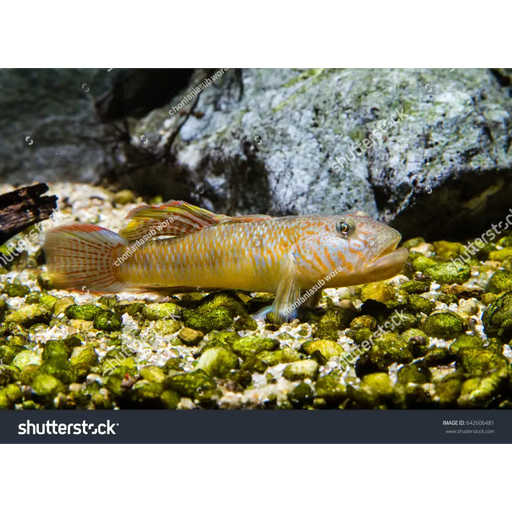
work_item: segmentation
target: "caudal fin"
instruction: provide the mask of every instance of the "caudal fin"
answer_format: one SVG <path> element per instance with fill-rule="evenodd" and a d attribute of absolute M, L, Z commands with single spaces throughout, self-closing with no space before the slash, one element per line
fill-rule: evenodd
<path fill-rule="evenodd" d="M 120 267 L 114 264 L 120 249 L 129 244 L 127 240 L 112 231 L 90 224 L 69 224 L 56 227 L 48 231 L 45 238 L 44 247 L 48 269 L 55 284 L 59 288 L 86 290 L 93 292 L 117 292 L 123 290 L 125 286 L 119 274 Z"/>

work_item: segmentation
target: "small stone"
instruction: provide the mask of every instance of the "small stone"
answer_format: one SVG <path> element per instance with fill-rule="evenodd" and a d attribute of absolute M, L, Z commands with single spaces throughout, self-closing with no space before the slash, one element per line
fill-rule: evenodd
<path fill-rule="evenodd" d="M 162 320 L 173 319 L 178 320 L 181 316 L 181 308 L 177 304 L 171 303 L 157 303 L 151 304 L 145 306 L 142 311 L 142 315 L 145 319 L 150 320 Z"/>
<path fill-rule="evenodd" d="M 423 384 L 429 382 L 431 378 L 431 373 L 427 366 L 423 363 L 419 362 L 404 366 L 398 370 L 397 377 L 399 382 L 403 384 L 413 383 L 418 384 Z"/>
<path fill-rule="evenodd" d="M 187 372 L 177 373 L 166 378 L 164 383 L 164 387 L 175 391 L 182 396 L 196 398 L 206 391 L 216 389 L 216 385 L 212 378 L 207 375 L 203 370 L 200 369 L 192 372 Z"/>
<path fill-rule="evenodd" d="M 17 354 L 12 361 L 12 365 L 22 370 L 29 365 L 41 365 L 42 359 L 40 355 L 35 352 L 31 350 L 23 350 Z"/>
<path fill-rule="evenodd" d="M 346 329 L 357 314 L 355 308 L 351 303 L 345 307 L 331 306 L 325 314 L 320 318 L 315 336 L 321 338 L 337 341 L 339 335 L 338 331 Z"/>
<path fill-rule="evenodd" d="M 458 337 L 455 341 L 450 344 L 449 350 L 450 354 L 455 355 L 461 350 L 466 349 L 480 349 L 484 347 L 483 340 L 477 336 L 467 335 L 463 335 Z"/>
<path fill-rule="evenodd" d="M 400 286 L 400 290 L 410 294 L 419 294 L 427 292 L 430 290 L 430 281 L 411 280 L 405 283 Z"/>
<path fill-rule="evenodd" d="M 488 293 L 492 293 L 499 294 L 503 292 L 512 291 L 512 271 L 506 270 L 497 270 L 492 276 L 489 281 L 486 287 L 485 291 Z"/>
<path fill-rule="evenodd" d="M 19 309 L 8 314 L 5 320 L 7 322 L 12 322 L 27 328 L 39 323 L 48 324 L 51 318 L 51 312 L 49 308 L 41 304 L 32 304 L 23 306 Z"/>
<path fill-rule="evenodd" d="M 102 311 L 95 317 L 93 325 L 95 329 L 111 332 L 117 331 L 121 330 L 123 322 L 122 317 L 119 315 L 110 311 Z"/>
<path fill-rule="evenodd" d="M 234 317 L 231 311 L 228 307 L 224 306 L 220 306 L 211 310 L 204 315 L 209 319 L 213 330 L 224 330 L 229 328 L 233 323 Z"/>
<path fill-rule="evenodd" d="M 141 405 L 145 405 L 147 407 L 156 406 L 160 401 L 160 397 L 163 392 L 163 383 L 151 382 L 143 379 L 134 383 L 130 390 L 129 395 L 131 400 Z"/>
<path fill-rule="evenodd" d="M 38 292 L 29 292 L 25 297 L 25 304 L 39 304 L 40 302 L 40 295 L 42 295 Z"/>
<path fill-rule="evenodd" d="M 377 322 L 375 318 L 369 315 L 363 315 L 353 319 L 350 324 L 350 328 L 356 330 L 365 328 L 371 331 L 375 330 L 377 326 Z"/>
<path fill-rule="evenodd" d="M 203 298 L 200 302 L 197 311 L 200 314 L 208 315 L 219 308 L 224 307 L 230 311 L 232 317 L 241 316 L 247 313 L 247 309 L 243 301 L 233 292 L 222 292 L 218 293 L 212 293 Z"/>
<path fill-rule="evenodd" d="M 243 338 L 237 339 L 233 344 L 232 348 L 235 353 L 242 357 L 245 357 L 257 354 L 264 351 L 271 351 L 277 349 L 280 343 L 276 340 L 268 338 L 263 338 L 252 336 Z"/>
<path fill-rule="evenodd" d="M 382 303 L 395 298 L 395 292 L 394 288 L 390 285 L 383 282 L 374 282 L 376 283 L 371 283 L 364 286 L 361 293 L 361 300 L 364 302 L 371 299 Z"/>
<path fill-rule="evenodd" d="M 197 365 L 197 369 L 201 369 L 211 377 L 229 378 L 233 370 L 238 369 L 238 358 L 234 353 L 227 349 L 222 347 L 216 347 L 206 350 L 201 356 Z"/>
<path fill-rule="evenodd" d="M 302 407 L 307 405 L 311 403 L 314 395 L 313 391 L 309 385 L 305 382 L 301 382 L 289 393 L 288 397 L 291 403 L 295 406 Z"/>
<path fill-rule="evenodd" d="M 328 402 L 338 403 L 346 397 L 347 390 L 345 385 L 342 383 L 341 374 L 332 371 L 331 373 L 318 379 L 315 384 L 315 397 L 324 399 Z"/>
<path fill-rule="evenodd" d="M 512 258 L 512 247 L 506 247 L 506 248 L 496 251 L 491 251 L 488 257 L 489 260 L 498 261 L 502 262 L 509 258 Z"/>
<path fill-rule="evenodd" d="M 138 317 L 144 309 L 145 304 L 141 302 L 129 302 L 125 303 L 122 301 L 114 306 L 114 311 L 122 316 L 126 313 L 133 317 Z"/>
<path fill-rule="evenodd" d="M 405 302 L 409 310 L 413 313 L 423 313 L 428 315 L 436 308 L 435 302 L 429 300 L 419 295 L 410 294 L 407 298 Z"/>
<path fill-rule="evenodd" d="M 487 307 L 482 316 L 482 322 L 484 327 L 484 331 L 487 336 L 500 338 L 507 342 L 512 339 L 512 292 L 508 292 L 501 296 Z"/>
<path fill-rule="evenodd" d="M 181 323 L 177 320 L 168 319 L 166 320 L 158 320 L 150 322 L 150 328 L 153 329 L 156 334 L 163 336 L 171 335 L 175 333 L 181 329 Z"/>
<path fill-rule="evenodd" d="M 93 321 L 98 315 L 104 311 L 100 307 L 90 304 L 85 305 L 72 305 L 66 308 L 64 312 L 69 319 L 73 319 L 89 321 Z"/>
<path fill-rule="evenodd" d="M 283 372 L 283 376 L 287 379 L 291 381 L 308 379 L 315 380 L 318 374 L 319 368 L 318 363 L 312 360 L 305 360 L 303 361 L 299 361 L 292 363 L 285 368 Z"/>
<path fill-rule="evenodd" d="M 462 244 L 454 242 L 444 241 L 438 241 L 433 243 L 436 258 L 442 261 L 449 261 L 455 259 L 461 255 L 465 253 L 465 248 Z"/>
<path fill-rule="evenodd" d="M 434 267 L 438 265 L 433 259 L 427 257 L 422 254 L 420 254 L 412 259 L 412 265 L 413 269 L 417 272 L 424 272 L 428 269 Z M 412 253 L 411 256 L 412 258 Z"/>
<path fill-rule="evenodd" d="M 208 317 L 202 314 L 196 313 L 186 314 L 184 320 L 185 326 L 191 329 L 202 332 L 202 333 L 206 334 L 213 330 L 213 326 L 212 323 Z"/>
<path fill-rule="evenodd" d="M 53 309 L 53 314 L 56 316 L 60 315 L 60 314 L 65 312 L 66 309 L 70 306 L 75 304 L 74 299 L 71 297 L 63 297 L 65 298 L 58 299 L 55 303 Z"/>
<path fill-rule="evenodd" d="M 24 297 L 30 293 L 30 288 L 24 285 L 13 283 L 6 283 L 3 288 L 3 292 L 11 297 Z"/>
<path fill-rule="evenodd" d="M 318 350 L 327 361 L 333 357 L 340 357 L 344 351 L 341 345 L 330 340 L 313 340 L 302 344 L 300 350 L 310 356 Z"/>
<path fill-rule="evenodd" d="M 59 393 L 66 393 L 66 386 L 56 378 L 50 375 L 44 374 L 38 374 L 34 379 L 31 386 L 34 393 L 43 399 L 47 400 L 51 400 Z"/>
<path fill-rule="evenodd" d="M 461 371 L 466 378 L 482 378 L 490 375 L 494 373 L 502 378 L 509 379 L 509 362 L 504 356 L 491 350 L 473 349 L 465 349 L 458 352 L 456 358 L 456 368 Z"/>
<path fill-rule="evenodd" d="M 162 403 L 165 409 L 174 410 L 176 409 L 179 403 L 181 398 L 180 398 L 179 394 L 174 391 L 170 390 L 164 390 L 160 397 Z"/>
<path fill-rule="evenodd" d="M 418 237 L 416 238 L 410 239 L 402 243 L 402 247 L 409 249 L 411 249 L 419 246 L 425 242 L 424 238 Z"/>
<path fill-rule="evenodd" d="M 114 194 L 114 195 L 113 199 L 116 204 L 123 205 L 131 204 L 136 202 L 136 197 L 133 191 L 128 189 L 123 189 Z"/>
<path fill-rule="evenodd" d="M 425 275 L 440 284 L 464 284 L 471 276 L 471 270 L 469 265 L 457 263 L 458 262 L 449 262 L 438 265 L 429 267 L 424 271 Z"/>
<path fill-rule="evenodd" d="M 54 307 L 55 305 L 58 301 L 57 297 L 44 293 L 39 294 L 39 302 L 44 305 L 48 307 L 51 311 L 54 311 Z"/>
<path fill-rule="evenodd" d="M 458 315 L 450 311 L 442 311 L 440 312 L 436 312 L 429 316 L 425 323 L 425 332 L 430 336 L 447 340 L 452 339 L 463 333 L 467 329 L 466 321 Z"/>
<path fill-rule="evenodd" d="M 454 360 L 454 356 L 450 352 L 448 348 L 444 347 L 432 347 L 429 351 L 425 356 L 423 360 L 428 367 L 443 366 L 451 364 Z"/>
<path fill-rule="evenodd" d="M 163 369 L 157 366 L 146 366 L 140 370 L 140 374 L 142 378 L 150 382 L 163 383 L 166 377 L 166 374 Z"/>
<path fill-rule="evenodd" d="M 258 329 L 258 323 L 249 315 L 246 314 L 242 315 L 235 321 L 234 328 L 235 331 L 247 331 L 245 330 L 254 331 Z"/>
<path fill-rule="evenodd" d="M 256 358 L 269 367 L 271 367 L 279 364 L 283 364 L 290 363 L 301 360 L 303 356 L 297 351 L 286 346 L 283 350 L 268 351 L 264 351 L 258 354 L 257 354 Z"/>
<path fill-rule="evenodd" d="M 379 372 L 364 376 L 361 383 L 361 387 L 372 394 L 381 397 L 387 397 L 391 395 L 393 391 L 392 381 L 387 373 Z"/>

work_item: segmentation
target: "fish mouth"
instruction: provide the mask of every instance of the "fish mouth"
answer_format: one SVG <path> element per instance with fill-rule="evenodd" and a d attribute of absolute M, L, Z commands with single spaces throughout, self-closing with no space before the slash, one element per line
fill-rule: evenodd
<path fill-rule="evenodd" d="M 396 249 L 400 240 L 394 241 L 386 247 L 377 255 L 377 259 L 365 268 L 365 273 L 381 280 L 393 277 L 402 270 L 408 257 L 408 250 L 405 248 Z"/>

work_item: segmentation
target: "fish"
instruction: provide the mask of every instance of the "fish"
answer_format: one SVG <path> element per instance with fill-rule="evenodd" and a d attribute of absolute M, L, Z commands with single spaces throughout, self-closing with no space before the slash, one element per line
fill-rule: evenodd
<path fill-rule="evenodd" d="M 323 289 L 351 286 L 389 279 L 401 272 L 408 257 L 407 249 L 397 247 L 402 238 L 399 232 L 359 211 L 338 215 L 306 215 L 275 217 L 267 215 L 228 216 L 214 213 L 182 201 L 173 200 L 158 206 L 142 205 L 128 212 L 125 226 L 117 233 L 94 224 L 71 223 L 57 226 L 47 232 L 43 246 L 49 274 L 56 287 L 100 293 L 116 293 L 126 291 L 138 293 L 153 292 L 164 295 L 194 291 L 236 290 L 276 293 L 272 308 L 276 321 L 285 323 L 296 316 L 296 306 L 307 292 L 313 289 L 315 297 L 307 304 L 317 301 Z"/>

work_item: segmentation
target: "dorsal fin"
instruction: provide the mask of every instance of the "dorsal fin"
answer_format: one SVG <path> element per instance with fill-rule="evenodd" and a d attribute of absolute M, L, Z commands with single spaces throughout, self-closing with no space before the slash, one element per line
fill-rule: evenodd
<path fill-rule="evenodd" d="M 252 222 L 272 218 L 264 215 L 252 215 L 237 217 L 231 217 L 221 214 L 217 214 L 190 204 L 184 201 L 174 201 L 157 206 L 142 205 L 130 211 L 126 218 L 130 219 L 128 223 L 118 234 L 131 241 L 137 240 L 147 235 L 152 237 L 163 236 L 180 236 L 225 222 Z"/>

